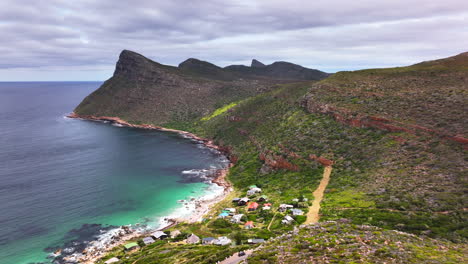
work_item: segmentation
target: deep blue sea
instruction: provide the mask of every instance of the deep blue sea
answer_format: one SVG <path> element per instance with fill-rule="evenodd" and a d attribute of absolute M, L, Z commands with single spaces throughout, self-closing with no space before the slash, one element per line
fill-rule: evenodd
<path fill-rule="evenodd" d="M 84 97 L 99 87 L 100 82 L 44 82 L 0 83 L 0 264 L 49 263 L 47 256 L 55 248 L 65 248 L 69 251 L 79 250 L 80 243 L 94 239 L 105 230 L 119 225 L 136 224 L 158 225 L 163 216 L 180 213 L 189 213 L 178 200 L 201 196 L 211 192 L 220 191 L 216 187 L 193 179 L 188 180 L 182 171 L 220 168 L 226 165 L 225 158 L 195 142 L 173 133 L 118 127 L 103 123 L 65 118 Z"/>

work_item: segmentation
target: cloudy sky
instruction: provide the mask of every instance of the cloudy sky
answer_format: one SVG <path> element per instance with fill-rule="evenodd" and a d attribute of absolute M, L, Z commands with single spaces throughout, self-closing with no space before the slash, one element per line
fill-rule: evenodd
<path fill-rule="evenodd" d="M 161 63 L 175 65 L 190 57 L 206 60 L 222 66 L 233 64 L 249 64 L 251 59 L 255 58 L 265 63 L 283 60 L 330 72 L 376 67 L 386 67 L 412 64 L 421 61 L 451 56 L 468 50 L 468 1 L 464 0 L 277 0 L 185 0 L 136 0 L 128 1 L 106 0 L 43 0 L 1 0 L 0 5 L 0 81 L 25 80 L 105 80 L 111 76 L 121 49 L 133 50 Z"/>

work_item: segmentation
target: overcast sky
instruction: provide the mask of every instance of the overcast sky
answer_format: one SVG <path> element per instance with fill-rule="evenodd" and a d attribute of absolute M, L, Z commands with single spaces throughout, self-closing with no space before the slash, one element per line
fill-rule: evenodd
<path fill-rule="evenodd" d="M 455 55 L 468 50 L 468 0 L 462 0 L 293 0 L 267 0 L 263 1 L 245 0 L 185 0 L 134 0 L 128 1 L 106 0 L 43 0 L 1 0 L 0 8 L 0 81 L 25 80 L 106 80 L 112 75 L 118 56 L 122 49 L 133 50 L 161 63 L 175 65 L 190 57 L 206 60 L 221 66 L 232 64 L 249 64 L 253 57 L 267 64 L 279 60 L 288 61 L 329 72 L 344 70 L 407 65 L 422 61 Z"/>

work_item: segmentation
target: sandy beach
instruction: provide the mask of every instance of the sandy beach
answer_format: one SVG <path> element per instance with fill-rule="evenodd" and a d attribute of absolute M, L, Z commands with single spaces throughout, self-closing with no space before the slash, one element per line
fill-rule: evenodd
<path fill-rule="evenodd" d="M 232 185 L 225 179 L 233 164 L 231 160 L 226 168 L 216 170 L 214 174 L 208 176 L 212 184 L 222 187 L 222 191 L 213 195 L 207 195 L 187 201 L 183 201 L 183 207 L 179 210 L 189 212 L 181 216 L 176 215 L 166 217 L 162 219 L 160 226 L 153 229 L 143 228 L 136 226 L 122 226 L 105 233 L 95 241 L 90 242 L 90 245 L 80 254 L 74 254 L 63 259 L 70 261 L 75 261 L 80 263 L 91 264 L 104 256 L 113 248 L 121 245 L 132 239 L 148 235 L 157 230 L 164 230 L 172 227 L 182 222 L 193 223 L 199 222 L 208 213 L 212 206 L 225 198 L 228 193 L 232 191 Z M 66 117 L 71 118 L 98 121 L 106 121 L 111 122 L 123 127 L 130 127 L 163 131 L 178 133 L 184 137 L 198 141 L 208 148 L 214 149 L 225 155 L 229 155 L 226 151 L 209 140 L 201 138 L 190 132 L 160 127 L 146 124 L 138 125 L 131 124 L 117 117 L 112 117 L 102 116 L 98 117 L 94 116 L 82 116 L 72 113 Z"/>

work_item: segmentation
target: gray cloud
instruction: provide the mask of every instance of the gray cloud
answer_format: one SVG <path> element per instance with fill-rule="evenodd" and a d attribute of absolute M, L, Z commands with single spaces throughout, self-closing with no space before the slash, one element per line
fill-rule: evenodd
<path fill-rule="evenodd" d="M 160 62 L 174 65 L 189 57 L 197 57 L 222 65 L 247 62 L 254 57 L 268 63 L 277 60 L 286 60 L 312 67 L 330 71 L 401 65 L 452 55 L 465 51 L 468 46 L 468 31 L 465 26 L 468 19 L 468 2 L 463 0 L 407 0 L 379 1 L 377 5 L 374 0 L 354 1 L 337 0 L 331 1 L 276 0 L 254 1 L 250 0 L 228 1 L 217 0 L 191 1 L 157 1 L 153 0 L 123 1 L 104 0 L 65 1 L 59 0 L 39 1 L 25 0 L 21 1 L 5 0 L 0 2 L 0 55 L 0 80 L 28 72 L 60 71 L 71 79 L 78 72 L 86 72 L 90 79 L 105 79 L 110 75 L 119 52 L 123 49 L 134 50 Z"/>

